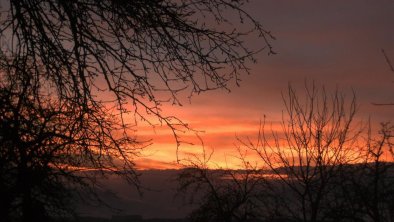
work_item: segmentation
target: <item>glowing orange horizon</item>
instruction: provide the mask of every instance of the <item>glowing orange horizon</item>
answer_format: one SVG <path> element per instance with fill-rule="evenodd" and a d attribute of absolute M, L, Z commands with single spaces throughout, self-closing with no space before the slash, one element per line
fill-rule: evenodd
<path fill-rule="evenodd" d="M 184 161 L 193 158 L 202 158 L 202 152 L 204 148 L 207 153 L 213 152 L 212 156 L 208 164 L 209 168 L 223 168 L 242 169 L 243 165 L 239 158 L 240 154 L 237 148 L 241 145 L 237 139 L 245 140 L 249 138 L 252 142 L 257 139 L 259 130 L 261 126 L 260 120 L 252 121 L 246 121 L 233 119 L 229 120 L 225 118 L 214 117 L 213 120 L 208 122 L 204 125 L 202 120 L 198 118 L 188 120 L 190 127 L 199 126 L 193 129 L 199 130 L 202 128 L 204 131 L 198 134 L 204 143 L 202 144 L 198 137 L 192 131 L 188 131 L 184 134 L 180 134 L 181 139 L 189 143 L 184 143 L 177 147 L 175 139 L 170 129 L 166 127 L 156 127 L 153 131 L 149 126 L 141 128 L 141 131 L 137 131 L 137 135 L 144 139 L 152 138 L 152 144 L 143 150 L 140 157 L 134 159 L 138 169 L 179 169 L 183 167 Z M 252 165 L 263 166 L 263 162 L 256 152 L 241 147 L 241 153 Z M 281 135 L 282 130 L 282 124 L 280 120 L 271 122 L 267 119 L 266 130 L 268 136 L 273 131 Z M 381 160 L 393 161 L 393 157 L 387 151 Z M 269 137 L 269 143 L 273 144 L 273 138 Z M 282 144 L 284 150 L 286 150 L 286 146 Z M 193 145 L 187 144 L 192 142 Z"/>

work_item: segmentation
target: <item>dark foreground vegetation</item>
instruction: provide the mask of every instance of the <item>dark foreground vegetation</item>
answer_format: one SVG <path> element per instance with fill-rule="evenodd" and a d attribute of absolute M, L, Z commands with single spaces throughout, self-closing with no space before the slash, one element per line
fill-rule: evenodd
<path fill-rule="evenodd" d="M 394 164 L 386 162 L 346 165 L 340 166 L 341 170 L 327 181 L 319 177 L 311 178 L 309 183 L 298 181 L 297 177 L 288 177 L 284 179 L 277 177 L 273 178 L 271 173 L 253 169 L 245 170 L 205 170 L 193 168 L 185 169 L 182 175 L 184 183 L 182 183 L 183 188 L 193 189 L 193 192 L 188 192 L 188 198 L 194 203 L 198 203 L 199 207 L 193 211 L 189 217 L 190 221 L 327 221 L 365 221 L 393 221 L 394 217 Z M 286 175 L 286 169 L 278 169 L 282 176 Z M 321 182 L 325 183 L 323 187 L 318 187 Z M 300 174 L 302 169 L 297 169 Z M 261 177 L 265 174 L 270 176 Z"/>
<path fill-rule="evenodd" d="M 126 215 L 122 216 L 113 216 L 110 218 L 90 217 L 89 216 L 83 217 L 78 217 L 75 219 L 69 219 L 61 218 L 53 219 L 54 222 L 69 222 L 73 221 L 86 222 L 188 222 L 191 220 L 183 219 L 159 219 L 161 218 L 153 219 L 143 219 L 141 216 L 137 215 Z"/>

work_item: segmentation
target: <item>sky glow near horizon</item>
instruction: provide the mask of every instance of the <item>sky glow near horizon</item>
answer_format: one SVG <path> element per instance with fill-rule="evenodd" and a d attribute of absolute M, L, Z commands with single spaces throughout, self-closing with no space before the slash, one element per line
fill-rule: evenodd
<path fill-rule="evenodd" d="M 239 163 L 237 159 L 237 138 L 256 138 L 261 120 L 266 116 L 266 123 L 272 122 L 276 130 L 284 109 L 281 92 L 285 92 L 290 82 L 302 96 L 305 81 L 314 81 L 317 86 L 324 84 L 329 95 L 336 88 L 350 99 L 353 91 L 355 92 L 358 106 L 357 119 L 365 121 L 371 116 L 375 131 L 379 122 L 393 120 L 394 106 L 375 106 L 371 103 L 388 103 L 394 101 L 394 73 L 390 71 L 381 50 L 384 49 L 387 55 L 394 61 L 394 8 L 394 2 L 389 0 L 375 1 L 360 1 L 356 0 L 344 1 L 308 1 L 270 0 L 268 1 L 251 1 L 246 7 L 247 11 L 264 25 L 277 39 L 272 44 L 277 55 L 266 56 L 266 51 L 257 54 L 257 64 L 250 64 L 251 75 L 243 75 L 240 88 L 234 84 L 230 86 L 231 94 L 224 90 L 212 91 L 193 96 L 189 104 L 188 98 L 181 98 L 183 106 L 179 107 L 168 104 L 163 105 L 163 114 L 176 116 L 197 131 L 203 131 L 199 134 L 204 142 L 205 149 L 209 152 L 213 149 L 212 162 L 220 166 L 236 167 Z M 136 127 L 138 138 L 152 139 L 152 145 L 145 148 L 140 157 L 135 159 L 137 166 L 142 169 L 160 169 L 177 168 L 176 141 L 167 127 L 157 127 L 153 130 L 143 125 Z M 178 153 L 181 159 L 192 153 L 201 153 L 202 147 L 190 131 L 180 137 L 197 144 L 192 146 L 186 144 L 180 145 Z M 261 47 L 260 40 L 253 39 L 249 44 L 253 47 Z M 247 151 L 252 160 L 259 161 L 252 152 Z"/>

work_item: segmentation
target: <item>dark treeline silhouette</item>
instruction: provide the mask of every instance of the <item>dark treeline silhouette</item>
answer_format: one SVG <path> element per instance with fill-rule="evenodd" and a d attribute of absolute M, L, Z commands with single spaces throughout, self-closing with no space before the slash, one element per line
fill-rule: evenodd
<path fill-rule="evenodd" d="M 184 162 L 185 168 L 178 174 L 177 179 L 179 183 L 178 191 L 180 195 L 184 196 L 185 200 L 200 206 L 192 212 L 190 216 L 191 221 L 251 221 L 261 216 L 258 199 L 261 194 L 262 179 L 258 175 L 262 173 L 257 169 L 253 167 L 247 162 L 243 162 L 244 169 L 241 171 L 226 169 L 211 170 L 208 166 L 212 153 L 208 155 L 204 152 L 202 158 L 195 157 Z"/>
<path fill-rule="evenodd" d="M 181 189 L 185 200 L 198 206 L 187 218 L 191 221 L 212 221 L 216 222 L 239 221 L 313 221 L 308 218 L 303 220 L 303 214 L 312 215 L 308 209 L 300 210 L 300 200 L 294 190 L 282 180 L 272 176 L 272 172 L 266 171 L 260 171 L 259 175 L 264 177 L 252 176 L 256 179 L 251 180 L 250 170 L 208 170 L 204 174 L 221 176 L 209 179 L 196 179 L 202 175 L 197 173 L 201 169 L 189 168 L 182 172 L 182 186 L 185 185 L 185 177 L 189 178 L 188 182 L 194 183 L 189 185 L 190 190 Z M 376 182 L 376 175 L 366 173 L 366 169 L 376 163 L 343 165 L 340 173 L 333 177 L 328 185 L 331 189 L 321 198 L 316 221 L 344 221 L 348 222 L 393 221 L 394 211 L 393 204 L 394 163 L 380 162 L 382 169 L 389 169 L 379 175 L 380 179 Z M 242 188 L 254 186 L 254 189 L 244 193 Z M 284 173 L 285 169 L 276 169 Z M 304 185 L 300 181 L 299 188 Z M 236 179 L 230 175 L 237 175 Z M 198 186 L 198 190 L 193 186 Z"/>
<path fill-rule="evenodd" d="M 77 217 L 78 219 L 77 220 L 81 222 L 189 222 L 189 220 L 187 219 L 165 219 L 157 218 L 149 219 L 145 219 L 138 215 L 121 215 L 123 216 L 115 215 L 117 216 L 113 216 L 110 218 L 90 217 L 89 216 L 81 217 Z M 75 221 L 73 220 L 69 220 L 65 218 L 58 218 L 54 220 L 57 221 L 62 222 Z"/>
<path fill-rule="evenodd" d="M 170 0 L 102 1 L 81 0 L 69 1 L 36 0 L 30 1 L 9 0 L 1 3 L 0 39 L 1 43 L 0 60 L 0 131 L 0 204 L 2 221 L 44 221 L 58 215 L 73 215 L 70 202 L 77 197 L 86 197 L 86 192 L 90 194 L 88 199 L 101 200 L 94 194 L 98 183 L 97 176 L 102 177 L 108 174 L 121 176 L 132 185 L 139 187 L 138 175 L 135 170 L 134 159 L 149 142 L 137 139 L 138 124 L 143 121 L 151 125 L 165 125 L 173 131 L 175 148 L 181 144 L 180 133 L 191 128 L 175 116 L 165 114 L 161 110 L 162 103 L 169 102 L 180 106 L 179 96 L 191 96 L 204 91 L 227 88 L 231 82 L 238 84 L 241 74 L 249 72 L 248 63 L 254 61 L 254 54 L 261 50 L 250 50 L 244 40 L 244 36 L 253 34 L 263 39 L 261 49 L 265 47 L 272 53 L 270 42 L 273 37 L 253 18 L 243 8 L 245 0 L 174 1 Z"/>
<path fill-rule="evenodd" d="M 185 162 L 186 167 L 178 177 L 179 191 L 189 197 L 191 201 L 199 206 L 191 215 L 191 221 L 218 221 L 222 222 L 239 221 L 296 221 L 313 222 L 324 221 L 369 222 L 394 221 L 394 162 L 388 162 L 393 159 L 390 139 L 393 127 L 390 123 L 382 123 L 378 134 L 372 134 L 371 126 L 355 122 L 356 104 L 354 95 L 348 103 L 343 95 L 338 92 L 327 94 L 323 87 L 320 91 L 314 84 L 306 87 L 305 96 L 301 96 L 290 86 L 287 94 L 283 96 L 286 108 L 280 130 L 274 128 L 267 132 L 264 120 L 256 140 L 245 138 L 239 138 L 241 146 L 238 148 L 243 165 L 244 170 L 224 169 L 213 171 L 207 168 L 210 155 L 191 159 Z M 241 147 L 258 155 L 261 161 L 252 166 L 242 151 Z"/>

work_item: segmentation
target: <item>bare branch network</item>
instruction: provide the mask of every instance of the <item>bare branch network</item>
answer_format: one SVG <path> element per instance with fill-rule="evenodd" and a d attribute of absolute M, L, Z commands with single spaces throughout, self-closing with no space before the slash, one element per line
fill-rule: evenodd
<path fill-rule="evenodd" d="M 177 147 L 182 142 L 179 133 L 191 128 L 175 116 L 163 113 L 161 109 L 163 103 L 181 104 L 180 97 L 189 96 L 216 89 L 227 89 L 230 83 L 239 84 L 241 74 L 249 73 L 248 64 L 255 61 L 253 56 L 266 47 L 267 53 L 273 53 L 270 42 L 274 37 L 243 9 L 247 0 L 189 0 L 185 1 L 169 0 L 98 1 L 92 0 L 12 0 L 2 3 L 0 17 L 0 74 L 1 100 L 7 101 L 1 106 L 1 132 L 11 131 L 25 138 L 1 137 L 1 170 L 7 173 L 1 175 L 1 192 L 10 194 L 9 199 L 2 200 L 2 212 L 11 219 L 20 218 L 24 221 L 43 221 L 38 216 L 50 216 L 54 211 L 40 197 L 51 197 L 35 186 L 44 181 L 68 190 L 68 185 L 83 187 L 93 191 L 98 182 L 91 173 L 73 173 L 74 169 L 93 168 L 103 176 L 107 171 L 125 177 L 130 183 L 138 185 L 138 176 L 135 171 L 134 159 L 144 146 L 134 134 L 140 122 L 145 121 L 153 126 L 157 123 L 168 126 L 172 130 Z M 250 50 L 246 41 L 254 35 L 262 39 L 261 49 Z M 25 181 L 19 178 L 30 178 L 37 173 L 43 173 L 41 179 Z M 51 203 L 62 205 L 63 197 L 59 197 Z M 4 182 L 6 177 L 15 177 L 12 183 Z M 36 207 L 42 207 L 39 214 Z M 29 112 L 33 113 L 34 117 L 29 117 Z"/>
<path fill-rule="evenodd" d="M 246 65 L 247 61 L 254 61 L 253 56 L 257 51 L 249 50 L 243 41 L 245 36 L 254 33 L 264 38 L 264 46 L 272 53 L 269 41 L 272 37 L 262 26 L 241 8 L 245 1 L 225 1 L 221 0 L 203 1 L 140 1 L 81 1 L 11 1 L 9 14 L 1 27 L 2 38 L 10 39 L 5 54 L 17 61 L 22 60 L 30 78 L 34 79 L 40 90 L 43 84 L 50 84 L 59 98 L 73 100 L 80 105 L 96 104 L 100 100 L 95 97 L 98 92 L 109 91 L 118 104 L 120 110 L 125 109 L 124 104 L 129 102 L 135 107 L 141 107 L 171 125 L 171 119 L 162 115 L 159 108 L 162 101 L 157 94 L 164 91 L 170 94 L 172 103 L 180 104 L 177 95 L 180 91 L 188 89 L 193 94 L 219 88 L 226 88 L 229 81 L 234 80 L 237 84 L 241 74 L 249 71 Z M 231 26 L 234 21 L 248 24 L 250 29 L 242 31 L 238 28 Z M 230 12 L 237 17 L 228 19 L 225 15 Z M 103 81 L 100 85 L 97 80 Z M 138 116 L 139 111 L 135 110 Z"/>

